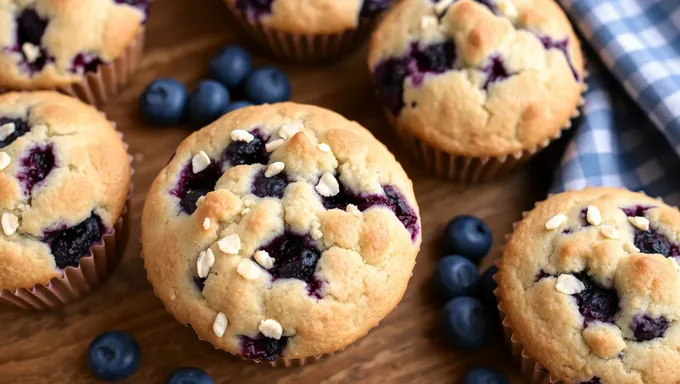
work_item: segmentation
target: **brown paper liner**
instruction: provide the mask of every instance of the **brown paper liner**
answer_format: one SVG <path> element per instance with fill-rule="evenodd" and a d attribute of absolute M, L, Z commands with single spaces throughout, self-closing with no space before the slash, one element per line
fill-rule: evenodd
<path fill-rule="evenodd" d="M 560 138 L 563 131 L 571 127 L 571 120 L 553 136 L 533 148 L 518 151 L 514 153 L 499 157 L 470 157 L 452 154 L 440 150 L 419 139 L 416 135 L 412 134 L 408 128 L 401 126 L 391 112 L 386 111 L 387 118 L 391 125 L 396 131 L 404 147 L 409 153 L 423 164 L 427 170 L 442 178 L 465 184 L 474 184 L 486 182 L 499 178 L 519 168 L 539 152 L 544 149 L 552 142 Z M 577 108 L 572 118 L 576 117 L 580 114 Z"/>
<path fill-rule="evenodd" d="M 333 34 L 293 34 L 279 31 L 262 24 L 259 20 L 251 20 L 244 16 L 240 10 L 236 8 L 232 1 L 228 0 L 226 2 L 233 16 L 259 44 L 271 50 L 276 56 L 290 61 L 301 62 L 322 62 L 334 60 L 349 54 L 367 38 L 371 31 L 375 19 L 361 18 L 357 28 Z"/>
<path fill-rule="evenodd" d="M 96 72 L 90 72 L 86 73 L 82 81 L 65 87 L 58 87 L 56 90 L 62 93 L 72 96 L 92 105 L 98 106 L 102 106 L 118 94 L 121 89 L 128 84 L 137 68 L 141 58 L 144 46 L 145 30 L 143 26 L 138 33 L 132 40 L 120 56 L 110 63 L 104 64 L 98 67 Z"/>
<path fill-rule="evenodd" d="M 129 209 L 133 186 L 131 182 L 126 202 L 121 215 L 111 231 L 103 236 L 101 244 L 97 244 L 92 247 L 91 255 L 80 258 L 78 267 L 68 267 L 62 271 L 62 276 L 53 278 L 46 284 L 38 284 L 30 288 L 21 288 L 13 290 L 0 290 L 0 305 L 6 305 L 29 310 L 42 310 L 54 308 L 74 301 L 84 296 L 107 280 L 117 266 L 124 255 L 125 249 L 129 239 Z M 124 140 L 122 132 L 117 131 L 127 151 L 129 147 Z M 134 158 L 128 154 L 130 165 Z M 131 165 L 130 176 L 135 172 Z M 110 122 L 115 129 L 116 123 Z"/>

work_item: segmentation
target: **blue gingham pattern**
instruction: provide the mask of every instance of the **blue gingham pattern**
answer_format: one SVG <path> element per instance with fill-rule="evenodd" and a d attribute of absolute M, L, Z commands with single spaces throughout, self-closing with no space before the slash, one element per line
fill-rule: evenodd
<path fill-rule="evenodd" d="M 553 186 L 554 193 L 565 189 L 578 189 L 587 186 L 620 186 L 635 190 L 643 190 L 651 195 L 662 197 L 672 204 L 680 204 L 680 0 L 559 0 L 583 37 L 584 45 L 588 45 L 596 52 L 589 59 L 588 89 L 582 117 L 567 148 Z"/>

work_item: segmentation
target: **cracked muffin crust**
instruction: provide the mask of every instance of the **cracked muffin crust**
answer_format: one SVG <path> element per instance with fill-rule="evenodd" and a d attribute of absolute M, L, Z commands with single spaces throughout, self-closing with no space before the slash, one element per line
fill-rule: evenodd
<path fill-rule="evenodd" d="M 348 0 L 344 1 L 324 0 L 226 0 L 232 6 L 241 12 L 243 16 L 251 20 L 257 20 L 267 27 L 284 32 L 303 35 L 333 34 L 357 28 L 362 18 L 374 18 L 388 7 L 392 0 Z"/>
<path fill-rule="evenodd" d="M 120 56 L 142 29 L 147 16 L 150 0 L 5 0 L 0 2 L 0 51 L 0 88 L 21 90 L 50 89 L 68 86 L 81 81 L 87 73 L 94 73 L 102 65 L 110 63 Z"/>
<path fill-rule="evenodd" d="M 363 127 L 323 108 L 289 103 L 242 108 L 225 116 L 184 140 L 171 161 L 154 181 L 145 203 L 142 220 L 143 259 L 155 293 L 179 322 L 191 326 L 199 337 L 232 354 L 256 360 L 300 359 L 339 351 L 364 335 L 395 307 L 406 289 L 421 242 L 420 219 L 410 180 L 392 154 Z"/>
<path fill-rule="evenodd" d="M 533 359 L 548 371 L 552 379 L 569 383 L 594 383 L 609 384 L 638 383 L 653 384 L 680 382 L 680 327 L 677 322 L 680 317 L 680 276 L 677 259 L 680 255 L 680 211 L 643 194 L 612 188 L 591 188 L 555 195 L 540 203 L 517 224 L 504 250 L 499 266 L 497 294 L 501 309 L 506 316 L 505 324 L 513 330 L 513 341 L 523 345 L 523 354 Z"/>
<path fill-rule="evenodd" d="M 24 92 L 0 94 L 0 289 L 29 288 L 38 284 L 47 284 L 52 278 L 60 277 L 66 267 L 78 267 L 81 258 L 90 254 L 92 246 L 101 243 L 103 236 L 111 232 L 123 211 L 128 194 L 130 182 L 130 165 L 127 153 L 121 138 L 109 121 L 95 109 L 75 99 L 53 92 Z"/>
<path fill-rule="evenodd" d="M 369 55 L 369 65 L 380 101 L 399 126 L 425 144 L 449 154 L 474 158 L 502 157 L 543 146 L 559 135 L 579 106 L 584 85 L 584 61 L 578 40 L 567 18 L 554 0 L 404 0 L 389 11 L 374 33 Z"/>

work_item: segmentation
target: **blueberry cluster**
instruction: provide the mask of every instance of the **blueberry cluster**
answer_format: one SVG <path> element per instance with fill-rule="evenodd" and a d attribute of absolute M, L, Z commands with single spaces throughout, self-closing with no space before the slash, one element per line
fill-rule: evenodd
<path fill-rule="evenodd" d="M 456 217 L 448 223 L 444 230 L 443 239 L 443 250 L 445 255 L 439 262 L 434 273 L 434 285 L 435 293 L 446 302 L 441 314 L 441 325 L 445 341 L 454 348 L 466 350 L 474 350 L 484 347 L 489 340 L 495 325 L 499 323 L 494 291 L 497 285 L 492 276 L 498 271 L 494 265 L 479 275 L 477 264 L 490 250 L 492 243 L 491 230 L 484 221 L 474 216 L 465 215 Z M 507 379 L 498 371 L 486 368 L 476 368 L 469 371 L 462 380 L 464 384 L 496 383 L 508 383 Z"/>
<path fill-rule="evenodd" d="M 281 102 L 289 100 L 291 93 L 291 86 L 286 74 L 277 68 L 266 66 L 255 69 L 252 63 L 252 58 L 246 50 L 239 46 L 231 45 L 222 49 L 211 61 L 209 65 L 210 79 L 200 81 L 190 96 L 185 86 L 177 80 L 169 78 L 162 78 L 155 80 L 147 86 L 139 101 L 140 110 L 143 120 L 152 125 L 174 125 L 186 121 L 192 127 L 198 129 L 211 123 L 226 113 L 249 105 Z M 231 100 L 238 97 L 238 101 Z"/>

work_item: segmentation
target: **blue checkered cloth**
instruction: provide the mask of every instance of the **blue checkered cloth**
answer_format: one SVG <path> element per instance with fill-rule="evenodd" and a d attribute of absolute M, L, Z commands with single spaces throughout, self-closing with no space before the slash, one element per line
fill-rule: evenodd
<path fill-rule="evenodd" d="M 589 60 L 589 89 L 585 95 L 586 102 L 582 114 L 564 154 L 552 187 L 553 192 L 590 186 L 617 186 L 644 191 L 651 195 L 662 197 L 672 204 L 680 204 L 680 0 L 559 0 L 580 32 L 585 41 L 594 51 Z"/>

